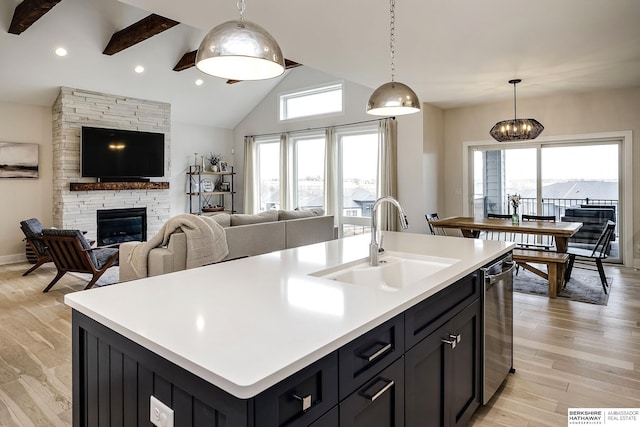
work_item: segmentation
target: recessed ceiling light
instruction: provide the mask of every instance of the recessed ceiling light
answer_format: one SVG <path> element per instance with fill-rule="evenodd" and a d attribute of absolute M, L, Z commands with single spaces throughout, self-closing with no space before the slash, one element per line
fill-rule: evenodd
<path fill-rule="evenodd" d="M 201 79 L 197 79 L 195 82 L 196 85 L 199 86 L 203 84 L 203 80 Z"/>
<path fill-rule="evenodd" d="M 65 48 L 61 47 L 60 47 L 56 49 L 55 52 L 56 55 L 62 57 L 66 56 L 68 52 L 67 51 Z"/>
<path fill-rule="evenodd" d="M 143 70 L 145 70 L 143 66 L 139 65 L 135 67 L 134 70 L 137 73 L 141 73 L 145 71 Z"/>

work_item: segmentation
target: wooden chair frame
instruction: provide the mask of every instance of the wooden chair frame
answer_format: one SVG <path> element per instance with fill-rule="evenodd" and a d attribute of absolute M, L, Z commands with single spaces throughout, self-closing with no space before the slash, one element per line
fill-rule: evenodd
<path fill-rule="evenodd" d="M 50 255 L 58 271 L 54 278 L 43 291 L 46 293 L 68 272 L 75 272 L 92 274 L 92 277 L 84 289 L 88 289 L 92 287 L 101 276 L 111 267 L 117 265 L 119 254 L 117 250 L 107 258 L 103 265 L 101 265 L 95 261 L 95 253 L 92 257 L 92 252 L 116 247 L 119 245 L 112 245 L 108 247 L 101 247 L 91 248 L 86 240 L 82 242 L 84 238 L 78 230 L 76 235 L 62 235 L 48 234 L 48 230 L 43 230 L 43 239 Z"/>
<path fill-rule="evenodd" d="M 593 250 L 569 247 L 568 251 L 569 257 L 569 261 L 566 270 L 565 283 L 569 281 L 576 259 L 583 262 L 591 260 L 595 262 L 595 265 L 599 275 L 604 292 L 606 294 L 608 285 L 602 261 L 608 257 L 608 252 L 611 242 L 612 236 L 615 230 L 615 222 L 608 220 L 593 249 Z"/>
<path fill-rule="evenodd" d="M 42 229 L 42 224 L 35 218 L 30 219 L 20 222 L 20 227 L 25 236 L 24 240 L 36 257 L 36 262 L 32 267 L 22 274 L 22 276 L 26 276 L 44 264 L 53 261 L 47 250 L 43 240 L 41 237 L 41 231 L 32 229 L 35 224 Z"/>

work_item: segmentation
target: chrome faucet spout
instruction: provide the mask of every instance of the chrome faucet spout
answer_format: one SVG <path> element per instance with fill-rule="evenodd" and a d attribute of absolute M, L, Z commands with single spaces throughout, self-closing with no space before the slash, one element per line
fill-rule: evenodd
<path fill-rule="evenodd" d="M 375 201 L 372 211 L 371 230 L 371 237 L 369 263 L 372 266 L 378 266 L 378 255 L 381 250 L 377 240 L 377 208 L 383 203 L 387 202 L 393 204 L 398 209 L 398 213 L 401 226 L 404 230 L 408 228 L 408 222 L 404 210 L 398 201 L 394 198 L 390 196 L 383 196 Z"/>

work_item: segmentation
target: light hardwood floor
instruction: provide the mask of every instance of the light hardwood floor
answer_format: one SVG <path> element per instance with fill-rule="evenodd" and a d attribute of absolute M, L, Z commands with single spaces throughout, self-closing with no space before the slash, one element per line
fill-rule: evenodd
<path fill-rule="evenodd" d="M 519 294 L 514 295 L 514 343 L 516 371 L 488 404 L 477 412 L 470 424 L 474 426 L 567 426 L 567 408 L 574 407 L 640 407 L 640 272 L 628 269 L 608 267 L 608 272 L 614 279 L 608 307 Z M 21 276 L 29 264 L 0 265 L 0 426 L 71 426 L 71 365 L 70 310 L 63 302 L 64 294 L 83 289 L 85 282 L 68 274 L 47 295 L 40 292 L 55 274 L 54 266 L 43 266 L 26 278 Z"/>

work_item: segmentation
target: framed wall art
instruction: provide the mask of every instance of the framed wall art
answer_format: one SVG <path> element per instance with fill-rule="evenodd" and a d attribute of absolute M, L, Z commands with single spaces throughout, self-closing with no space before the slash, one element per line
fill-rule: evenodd
<path fill-rule="evenodd" d="M 39 144 L 33 143 L 22 143 L 0 142 L 0 178 L 38 178 L 38 170 Z"/>

